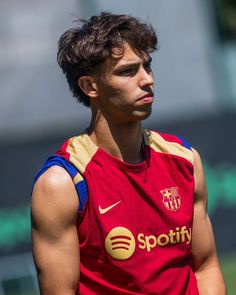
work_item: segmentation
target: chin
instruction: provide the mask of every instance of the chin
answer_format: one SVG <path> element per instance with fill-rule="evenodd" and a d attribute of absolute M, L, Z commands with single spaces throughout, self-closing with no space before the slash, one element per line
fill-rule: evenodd
<path fill-rule="evenodd" d="M 136 113 L 136 118 L 140 121 L 142 121 L 150 117 L 152 112 L 151 108 L 150 110 L 141 112 L 140 111 L 137 115 Z"/>

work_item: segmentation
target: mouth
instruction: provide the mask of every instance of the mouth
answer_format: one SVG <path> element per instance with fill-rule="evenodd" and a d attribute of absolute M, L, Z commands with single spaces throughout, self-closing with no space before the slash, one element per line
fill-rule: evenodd
<path fill-rule="evenodd" d="M 149 93 L 139 98 L 138 101 L 142 101 L 144 103 L 152 103 L 154 99 L 154 94 L 153 93 Z"/>

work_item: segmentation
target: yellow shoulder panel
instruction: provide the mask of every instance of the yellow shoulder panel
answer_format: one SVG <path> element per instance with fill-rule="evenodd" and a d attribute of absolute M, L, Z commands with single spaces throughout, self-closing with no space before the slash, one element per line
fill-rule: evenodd
<path fill-rule="evenodd" d="M 148 145 L 157 152 L 174 155 L 177 156 L 181 157 L 193 164 L 193 152 L 189 149 L 175 142 L 170 142 L 164 139 L 162 136 L 155 132 L 147 131 L 149 130 L 144 130 L 144 134 L 145 142 Z"/>
<path fill-rule="evenodd" d="M 73 165 L 77 168 L 79 172 L 83 174 L 86 168 L 86 167 L 96 152 L 97 152 L 98 148 L 91 140 L 88 134 L 84 133 L 80 135 L 75 137 L 70 138 L 67 148 L 67 151 L 70 155 L 70 160 Z M 74 178 L 78 178 L 81 177 L 77 174 Z M 73 181 L 79 181 L 79 179 L 75 180 Z"/>

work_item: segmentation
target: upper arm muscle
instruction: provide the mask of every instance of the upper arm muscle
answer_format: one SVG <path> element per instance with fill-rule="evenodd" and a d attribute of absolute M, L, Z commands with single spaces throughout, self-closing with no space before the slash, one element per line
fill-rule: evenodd
<path fill-rule="evenodd" d="M 193 265 L 194 268 L 199 290 L 199 294 L 226 294 L 226 292 L 223 277 L 219 266 L 215 244 L 213 232 L 211 224 L 209 217 L 207 213 L 207 192 L 204 174 L 202 166 L 200 157 L 194 149 L 194 168 L 195 190 L 194 216 L 193 223 L 193 236 L 192 243 Z"/>
<path fill-rule="evenodd" d="M 195 268 L 198 269 L 204 265 L 204 263 L 207 263 L 216 258 L 216 252 L 214 238 L 210 220 L 207 211 L 207 191 L 204 174 L 199 154 L 194 150 L 194 168 L 195 190 L 194 218 L 193 227 L 193 239 L 192 248 Z"/>
<path fill-rule="evenodd" d="M 33 251 L 35 262 L 38 272 L 40 287 L 42 294 L 74 294 L 79 275 L 79 245 L 76 226 L 78 207 L 78 198 L 72 181 L 70 177 L 64 169 L 57 166 L 48 169 L 38 180 L 33 190 L 31 211 L 32 219 L 32 233 Z"/>

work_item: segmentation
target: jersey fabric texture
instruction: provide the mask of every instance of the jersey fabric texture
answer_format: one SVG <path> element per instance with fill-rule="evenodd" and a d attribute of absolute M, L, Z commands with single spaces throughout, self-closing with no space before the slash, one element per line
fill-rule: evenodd
<path fill-rule="evenodd" d="M 76 187 L 80 201 L 80 206 L 78 216 L 78 233 L 80 244 L 80 280 L 76 294 L 86 295 L 99 294 L 137 294 L 178 295 L 198 295 L 196 279 L 191 266 L 191 245 L 194 197 L 193 156 L 191 148 L 183 139 L 170 135 L 143 130 L 145 160 L 138 164 L 131 164 L 121 161 L 107 153 L 93 143 L 87 133 L 71 138 L 65 142 L 55 156 L 49 158 L 35 180 L 47 169 L 55 164 L 65 168 L 71 176 Z"/>

